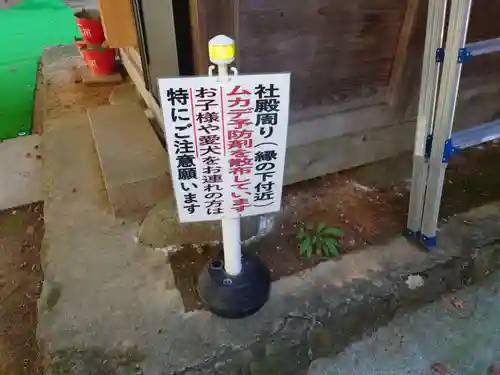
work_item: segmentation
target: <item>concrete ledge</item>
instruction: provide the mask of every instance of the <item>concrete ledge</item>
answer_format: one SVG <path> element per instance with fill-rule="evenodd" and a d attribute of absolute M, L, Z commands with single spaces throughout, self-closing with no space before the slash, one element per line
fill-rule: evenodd
<path fill-rule="evenodd" d="M 7 140 L 0 143 L 0 176 L 1 181 L 0 196 L 0 210 L 3 210 L 43 200 L 43 196 L 41 180 L 42 176 L 42 155 L 40 147 L 41 140 L 39 135 L 32 135 Z"/>
<path fill-rule="evenodd" d="M 106 75 L 95 75 L 87 66 L 83 66 L 78 69 L 77 73 L 80 77 L 84 84 L 91 85 L 111 84 L 115 84 L 123 82 L 123 78 L 119 71 L 112 74 Z"/>
<path fill-rule="evenodd" d="M 171 185 L 168 172 L 168 159 L 167 155 L 145 115 L 143 110 L 138 103 L 121 104 L 104 106 L 87 110 L 102 170 L 104 180 L 108 194 L 115 216 L 120 217 L 142 213 L 171 194 Z"/>
<path fill-rule="evenodd" d="M 313 359 L 336 354 L 349 344 L 390 321 L 399 310 L 416 308 L 437 298 L 446 293 L 482 279 L 485 275 L 500 266 L 500 204 L 491 204 L 456 217 L 441 228 L 439 248 L 430 252 L 421 251 L 401 237 L 384 246 L 378 246 L 347 254 L 340 259 L 322 263 L 314 268 L 274 282 L 269 303 L 255 315 L 242 320 L 226 320 L 218 318 L 205 311 L 185 312 L 176 289 L 170 284 L 165 287 L 168 264 L 158 254 L 136 248 L 128 242 L 122 242 L 118 266 L 101 257 L 94 267 L 109 270 L 98 274 L 102 280 L 96 281 L 88 277 L 76 282 L 72 273 L 60 264 L 57 273 L 48 275 L 63 286 L 61 297 L 51 311 L 43 311 L 40 318 L 39 338 L 47 344 L 49 360 L 57 367 L 63 363 L 69 369 L 65 375 L 83 375 L 98 367 L 93 360 L 92 351 L 98 350 L 102 359 L 99 370 L 112 374 L 132 374 L 119 366 L 111 372 L 106 365 L 118 354 L 134 350 L 134 370 L 147 374 L 198 374 L 293 375 L 304 374 Z M 110 248 L 121 236 L 116 228 L 110 232 L 100 221 L 91 224 L 103 232 L 100 240 L 108 243 L 81 248 L 88 242 L 89 233 L 81 234 L 77 231 L 69 231 L 77 242 L 70 252 L 83 259 L 83 251 L 89 252 L 87 262 L 96 260 L 90 254 L 101 253 L 101 248 Z M 52 248 L 53 254 L 58 256 L 66 247 Z M 89 306 L 94 301 L 93 309 L 83 312 L 79 306 Z M 147 260 L 154 255 L 154 267 L 150 269 Z M 421 278 L 421 283 L 408 282 L 410 278 Z M 56 373 L 49 364 L 48 374 Z"/>
<path fill-rule="evenodd" d="M 418 250 L 402 238 L 383 248 L 374 248 L 355 254 L 348 254 L 340 261 L 322 263 L 312 270 L 276 282 L 273 286 L 274 301 L 270 303 L 269 309 L 276 310 L 276 294 L 281 295 L 282 309 L 266 312 L 257 319 L 275 322 L 267 327 L 252 322 L 248 327 L 256 337 L 239 347 L 220 351 L 214 357 L 207 359 L 195 366 L 187 366 L 175 374 L 244 374 L 259 375 L 270 374 L 293 375 L 304 374 L 313 359 L 335 355 L 348 345 L 392 320 L 398 310 L 417 308 L 438 298 L 444 293 L 458 289 L 480 280 L 492 271 L 500 267 L 500 204 L 492 204 L 455 217 L 441 230 L 439 248 L 428 253 Z M 407 282 L 410 275 L 423 277 L 423 285 L 417 286 Z"/>

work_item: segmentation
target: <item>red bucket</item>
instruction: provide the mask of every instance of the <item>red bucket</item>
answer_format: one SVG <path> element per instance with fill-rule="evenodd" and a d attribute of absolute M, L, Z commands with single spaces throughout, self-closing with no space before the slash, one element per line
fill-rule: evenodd
<path fill-rule="evenodd" d="M 86 43 L 99 45 L 103 43 L 105 39 L 104 31 L 102 25 L 100 21 L 99 13 L 96 11 L 89 11 L 85 10 L 75 14 L 75 17 L 78 27 L 83 39 Z"/>
<path fill-rule="evenodd" d="M 92 70 L 93 74 L 98 75 L 109 75 L 115 73 L 117 69 L 115 57 L 115 50 L 110 48 L 84 49 L 83 47 L 80 51 L 82 55 L 87 66 Z"/>

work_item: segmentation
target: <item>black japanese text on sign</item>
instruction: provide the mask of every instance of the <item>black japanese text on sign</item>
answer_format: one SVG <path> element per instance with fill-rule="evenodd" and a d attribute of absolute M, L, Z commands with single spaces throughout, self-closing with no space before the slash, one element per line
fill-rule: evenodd
<path fill-rule="evenodd" d="M 203 203 L 202 207 L 206 216 L 217 218 L 224 214 L 224 187 L 225 173 L 223 166 L 225 163 L 224 157 L 223 132 L 222 92 L 222 88 L 218 87 L 201 86 L 197 88 L 190 89 L 193 105 L 192 107 L 196 125 L 197 143 L 199 151 L 199 159 L 201 176 Z"/>
<path fill-rule="evenodd" d="M 245 75 L 230 78 L 229 82 L 221 84 L 211 77 L 172 78 L 160 80 L 165 129 L 178 211 L 181 222 L 200 221 L 262 214 L 280 210 L 285 159 L 289 98 L 289 74 L 271 74 L 267 75 Z"/>
<path fill-rule="evenodd" d="M 180 87 L 178 88 L 171 88 L 166 91 L 166 99 L 170 106 L 170 116 L 164 120 L 170 123 L 173 128 L 173 142 L 171 142 L 172 149 L 169 151 L 173 154 L 174 160 L 172 171 L 175 175 L 174 179 L 178 180 L 180 200 L 177 200 L 177 204 L 190 215 L 195 215 L 200 207 L 198 192 L 198 185 L 199 187 L 197 164 L 198 153 L 195 136 L 196 130 L 193 124 L 192 112 L 190 107 L 191 101 L 190 90 Z"/>

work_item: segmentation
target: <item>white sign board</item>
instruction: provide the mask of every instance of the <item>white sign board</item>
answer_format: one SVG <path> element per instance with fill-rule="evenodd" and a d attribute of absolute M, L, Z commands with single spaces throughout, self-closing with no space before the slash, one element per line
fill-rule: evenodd
<path fill-rule="evenodd" d="M 282 186 L 285 159 L 289 104 L 290 74 L 230 76 L 228 82 L 221 84 L 216 77 L 160 78 L 159 83 L 167 144 L 170 160 L 172 178 L 180 221 L 189 222 L 217 220 L 247 216 L 279 211 L 281 206 Z"/>

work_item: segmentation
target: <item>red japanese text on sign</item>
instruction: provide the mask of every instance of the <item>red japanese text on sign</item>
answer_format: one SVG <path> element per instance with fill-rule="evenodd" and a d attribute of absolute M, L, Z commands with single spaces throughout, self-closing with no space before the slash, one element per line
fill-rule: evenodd
<path fill-rule="evenodd" d="M 231 209 L 239 213 L 244 212 L 252 203 L 252 194 L 250 190 L 251 178 L 253 171 L 253 159 L 251 155 L 253 145 L 252 141 L 253 129 L 253 122 L 251 117 L 253 110 L 251 104 L 252 95 L 250 91 L 239 85 L 235 85 L 230 87 L 227 93 L 228 110 L 227 141 L 227 146 L 229 153 L 229 172 L 232 177 L 231 186 L 231 198 L 232 200 Z"/>

